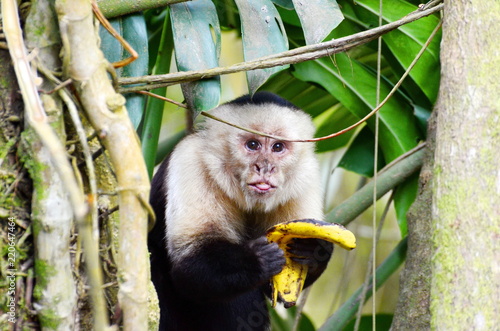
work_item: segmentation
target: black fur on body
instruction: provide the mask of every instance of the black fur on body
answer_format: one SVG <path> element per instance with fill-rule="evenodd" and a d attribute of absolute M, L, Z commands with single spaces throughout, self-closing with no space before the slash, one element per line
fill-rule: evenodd
<path fill-rule="evenodd" d="M 151 274 L 160 302 L 160 330 L 177 331 L 243 330 L 262 331 L 269 329 L 269 317 L 265 298 L 270 294 L 270 278 L 279 272 L 284 264 L 284 254 L 276 244 L 269 244 L 264 236 L 266 229 L 272 225 L 287 220 L 305 218 L 322 218 L 321 210 L 317 212 L 318 207 L 313 207 L 315 215 L 306 215 L 297 208 L 288 207 L 288 203 L 298 204 L 308 196 L 315 195 L 319 188 L 313 188 L 314 194 L 305 191 L 306 197 L 290 197 L 285 203 L 276 203 L 271 212 L 257 203 L 253 208 L 246 209 L 235 204 L 223 190 L 219 189 L 215 180 L 205 173 L 201 174 L 188 174 L 192 176 L 204 176 L 202 183 L 211 187 L 209 194 L 217 195 L 211 202 L 216 205 L 205 206 L 208 218 L 212 215 L 209 208 L 217 208 L 216 203 L 221 201 L 222 207 L 232 210 L 235 216 L 234 227 L 245 223 L 237 229 L 228 229 L 227 236 L 223 228 L 219 230 L 217 222 L 207 223 L 202 219 L 188 219 L 190 229 L 180 237 L 168 226 L 179 227 L 180 222 L 170 226 L 170 220 L 166 216 L 166 206 L 169 202 L 169 173 L 171 159 L 165 159 L 153 179 L 150 200 L 157 218 L 156 224 L 149 235 L 148 244 L 150 252 Z M 333 249 L 332 244 L 322 241 L 304 239 L 294 241 L 289 250 L 297 256 L 297 260 L 310 266 L 305 286 L 312 284 L 325 269 Z M 282 107 L 300 111 L 287 101 L 269 93 L 256 93 L 253 98 L 245 96 L 228 103 L 233 107 L 241 107 L 247 105 Z M 178 245 L 177 241 L 185 238 L 189 245 Z M 320 198 L 313 197 L 314 203 L 304 202 L 313 205 L 317 202 L 321 205 Z M 269 213 L 274 219 L 264 221 Z M 234 232 L 238 234 L 236 239 L 229 235 Z M 204 218 L 203 212 L 195 217 Z M 234 226 L 227 222 L 223 226 Z M 286 182 L 295 178 L 285 178 Z M 266 194 L 258 194 L 259 199 Z M 283 215 L 281 220 L 277 215 Z M 224 214 L 221 218 L 229 217 Z"/>

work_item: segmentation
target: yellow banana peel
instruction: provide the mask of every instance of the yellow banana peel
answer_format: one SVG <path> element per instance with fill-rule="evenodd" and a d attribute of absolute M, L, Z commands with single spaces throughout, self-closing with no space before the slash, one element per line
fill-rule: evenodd
<path fill-rule="evenodd" d="M 276 225 L 267 231 L 266 236 L 269 242 L 277 243 L 280 248 L 284 251 L 285 255 L 286 263 L 281 272 L 274 276 L 271 281 L 272 289 L 272 306 L 275 307 L 278 299 L 285 304 L 283 305 L 287 308 L 294 306 L 302 290 L 307 273 L 308 267 L 292 260 L 291 255 L 287 250 L 287 244 L 294 238 L 312 238 L 325 240 L 333 243 L 345 249 L 350 250 L 356 248 L 356 240 L 354 234 L 341 225 L 336 223 L 330 223 L 322 221 L 310 219 L 284 222 Z"/>

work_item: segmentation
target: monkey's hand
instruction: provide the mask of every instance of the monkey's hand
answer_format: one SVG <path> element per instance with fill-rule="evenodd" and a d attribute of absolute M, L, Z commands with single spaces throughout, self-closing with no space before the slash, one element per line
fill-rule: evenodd
<path fill-rule="evenodd" d="M 266 281 L 275 275 L 281 272 L 286 262 L 285 257 L 284 251 L 275 243 L 270 243 L 265 236 L 263 236 L 249 242 L 247 247 L 254 253 L 257 258 L 258 263 L 260 271 L 260 277 L 259 277 L 262 281 Z"/>
<path fill-rule="evenodd" d="M 321 242 L 325 240 L 350 250 L 356 247 L 355 238 L 353 234 L 340 224 L 329 223 L 312 219 L 305 219 L 303 220 L 290 221 L 278 224 L 268 230 L 266 236 L 270 242 L 276 242 L 285 252 L 286 265 L 281 272 L 273 277 L 271 282 L 272 288 L 272 305 L 275 306 L 278 300 L 284 303 L 285 308 L 289 308 L 295 304 L 304 285 L 304 280 L 308 278 L 308 272 L 309 266 L 317 267 L 312 273 L 313 281 L 319 276 L 324 269 L 331 254 L 332 249 L 327 245 L 322 246 Z M 322 241 L 311 241 L 308 239 L 321 239 Z M 296 238 L 300 238 L 302 242 L 294 241 Z"/>
<path fill-rule="evenodd" d="M 280 272 L 286 263 L 285 254 L 275 243 L 269 243 L 264 236 L 244 243 L 233 243 L 221 238 L 206 238 L 204 242 L 197 242 L 198 247 L 192 249 L 181 259 L 172 259 L 170 276 L 175 287 L 183 297 L 191 301 L 204 302 L 225 300 L 255 289 L 269 282 L 269 279 Z"/>
<path fill-rule="evenodd" d="M 333 243 L 324 240 L 312 238 L 294 238 L 287 244 L 287 251 L 290 255 L 290 259 L 293 261 L 306 266 L 308 271 L 304 286 L 307 287 L 316 281 L 326 268 L 333 252 L 334 247 Z"/>

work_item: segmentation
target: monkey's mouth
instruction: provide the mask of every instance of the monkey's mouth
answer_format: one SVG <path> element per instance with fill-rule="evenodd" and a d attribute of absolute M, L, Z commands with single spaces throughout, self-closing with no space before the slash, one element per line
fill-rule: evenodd
<path fill-rule="evenodd" d="M 258 193 L 260 193 L 262 194 L 274 191 L 277 188 L 269 183 L 270 182 L 260 181 L 262 182 L 249 183 L 248 185 L 250 189 Z"/>

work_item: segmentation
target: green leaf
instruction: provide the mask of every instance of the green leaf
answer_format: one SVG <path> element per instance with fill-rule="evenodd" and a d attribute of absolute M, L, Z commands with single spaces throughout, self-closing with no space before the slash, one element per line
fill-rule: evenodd
<path fill-rule="evenodd" d="M 170 6 L 171 11 L 170 14 L 173 32 L 177 67 L 180 71 L 199 70 L 212 68 L 218 66 L 218 60 L 220 52 L 220 29 L 215 6 L 210 0 L 198 0 L 174 4 Z M 197 114 L 201 111 L 211 109 L 218 105 L 220 98 L 220 77 L 215 77 L 185 84 L 181 86 L 189 108 Z"/>
<path fill-rule="evenodd" d="M 275 93 L 286 99 L 312 116 L 315 117 L 321 114 L 339 102 L 334 97 L 325 90 L 317 85 L 297 79 L 291 74 L 289 70 L 284 70 L 272 76 L 259 90 L 270 91 Z"/>
<path fill-rule="evenodd" d="M 428 120 L 430 116 L 432 111 L 423 107 L 416 105 L 414 105 L 414 115 L 417 119 L 420 130 L 424 133 L 424 136 L 426 136 L 427 130 Z"/>
<path fill-rule="evenodd" d="M 164 101 L 157 98 L 148 97 L 144 121 L 141 132 L 141 136 L 142 150 L 149 175 L 152 179 L 154 168 L 157 163 L 156 159 L 157 157 L 158 142 L 160 134 L 164 107 Z M 172 54 L 173 36 L 169 16 L 165 16 L 163 23 L 161 35 L 156 58 L 153 74 L 163 74 L 169 72 Z M 153 90 L 152 93 L 165 97 L 167 88 L 164 87 Z"/>
<path fill-rule="evenodd" d="M 345 169 L 367 177 L 372 177 L 374 173 L 374 154 L 375 140 L 373 134 L 368 127 L 364 127 L 356 136 L 343 156 L 339 163 L 339 166 Z M 382 168 L 384 164 L 380 157 L 378 160 L 378 169 Z"/>
<path fill-rule="evenodd" d="M 294 40 L 298 38 L 297 34 L 302 32 L 304 31 L 299 32 L 297 31 L 302 30 L 302 28 L 301 23 L 296 11 L 294 10 L 293 9 L 293 4 L 291 0 L 290 1 L 292 7 L 288 9 L 289 8 L 283 8 L 279 6 L 277 8 L 279 14 L 281 18 L 285 25 L 289 24 L 286 27 L 286 31 L 288 31 L 289 36 L 293 36 Z M 290 32 L 290 26 L 297 27 L 298 29 L 294 32 L 295 31 Z"/>
<path fill-rule="evenodd" d="M 288 50 L 288 42 L 283 24 L 277 10 L 270 0 L 254 0 L 250 1 L 244 0 L 235 0 L 239 10 L 242 27 L 242 32 L 244 55 L 245 61 L 253 60 L 265 56 L 274 54 Z M 288 65 L 270 68 L 247 71 L 247 78 L 249 90 L 252 94 L 273 74 L 282 70 L 288 67 Z"/>
<path fill-rule="evenodd" d="M 146 11 L 144 15 L 146 21 L 148 32 L 149 58 L 149 73 L 152 73 L 153 69 L 155 65 L 157 56 L 159 55 L 160 49 L 161 38 L 165 20 L 168 16 L 169 12 L 169 8 L 168 7 L 161 11 L 155 9 Z M 173 50 L 173 43 L 172 45 L 171 45 Z"/>
<path fill-rule="evenodd" d="M 241 25 L 237 7 L 234 1 L 222 0 L 217 0 L 213 2 L 216 7 L 219 19 L 219 23 L 223 30 L 226 29 L 234 29 L 239 30 Z"/>
<path fill-rule="evenodd" d="M 398 91 L 406 93 L 411 100 L 411 102 L 422 107 L 427 108 L 432 108 L 432 103 L 429 99 L 424 92 L 412 78 L 412 77 L 408 75 L 402 83 L 401 87 Z M 382 51 L 383 57 L 386 61 L 388 65 L 387 69 L 391 70 L 395 74 L 391 76 L 391 80 L 395 82 L 401 78 L 406 70 L 397 59 L 391 51 L 387 47 L 383 47 Z"/>
<path fill-rule="evenodd" d="M 375 107 L 376 93 L 376 78 L 373 71 L 360 64 L 355 60 L 348 58 L 346 54 L 336 54 L 334 59 L 320 59 L 306 62 L 295 65 L 294 75 L 300 79 L 316 83 L 322 86 L 336 98 L 357 118 L 361 119 Z M 382 108 L 379 112 L 380 120 L 379 142 L 385 161 L 389 162 L 415 146 L 420 136 L 409 104 L 396 93 Z M 381 94 L 382 98 L 390 92 L 391 86 L 385 79 L 381 81 Z M 368 126 L 374 131 L 375 121 L 373 117 L 367 121 Z"/>
<path fill-rule="evenodd" d="M 279 6 L 288 10 L 292 10 L 294 7 L 293 1 L 291 0 L 272 0 L 272 2 Z"/>
<path fill-rule="evenodd" d="M 148 40 L 146 26 L 144 18 L 142 14 L 134 14 L 110 20 L 112 26 L 131 46 L 139 54 L 139 58 L 130 64 L 122 68 L 116 70 L 118 77 L 130 77 L 147 75 L 148 71 Z M 115 62 L 129 57 L 130 55 L 113 36 L 101 26 L 99 33 L 101 38 L 101 48 L 108 61 Z M 125 96 L 127 101 L 126 105 L 129 116 L 135 128 L 138 128 L 144 113 L 145 96 L 137 94 L 129 94 Z"/>
<path fill-rule="evenodd" d="M 353 124 L 357 121 L 356 117 L 344 107 L 340 104 L 338 104 L 321 115 L 321 122 L 316 119 L 315 122 L 319 125 L 315 136 L 318 137 L 326 136 L 332 133 L 337 132 L 343 129 L 347 126 Z M 356 131 L 352 130 L 348 132 L 336 137 L 320 141 L 317 144 L 317 152 L 325 152 L 334 150 L 343 147 L 347 145 Z"/>
<path fill-rule="evenodd" d="M 406 69 L 425 43 L 432 31 L 439 24 L 439 18 L 432 15 L 403 26 L 383 36 L 383 40 L 402 67 Z M 439 60 L 440 40 L 440 33 L 434 39 L 410 73 L 410 76 L 422 90 L 430 101 L 434 103 L 437 97 L 440 78 L 440 64 Z M 401 18 L 413 11 L 417 10 L 416 6 L 404 0 L 383 0 L 383 18 L 385 22 L 391 22 Z M 378 20 L 379 0 L 359 0 L 354 8 L 358 14 L 360 20 L 368 24 L 377 24 Z"/>
<path fill-rule="evenodd" d="M 293 0 L 294 7 L 301 22 L 304 33 L 306 44 L 310 45 L 318 43 L 324 40 L 330 33 L 334 29 L 341 23 L 344 17 L 336 1 L 334 0 Z"/>
<path fill-rule="evenodd" d="M 123 37 L 138 54 L 140 56 L 135 61 L 123 68 L 122 77 L 134 77 L 148 75 L 148 62 L 149 58 L 148 51 L 148 42 L 146 25 L 143 14 L 133 14 L 123 18 L 122 24 L 123 30 Z M 138 128 L 144 113 L 145 100 L 145 96 L 135 93 L 125 95 L 127 101 L 126 106 L 131 120 L 136 130 Z M 124 51 L 123 59 L 131 55 Z"/>
<path fill-rule="evenodd" d="M 270 307 L 270 305 L 269 304 L 268 309 L 270 314 L 271 330 L 274 331 L 288 331 L 289 329 L 286 320 L 278 314 L 276 310 Z"/>
<path fill-rule="evenodd" d="M 106 58 L 110 62 L 116 62 L 122 59 L 123 52 L 123 48 L 117 39 L 115 38 L 101 25 L 99 28 L 99 34 L 101 41 L 101 48 Z M 122 18 L 113 19 L 108 21 L 114 29 L 115 29 L 121 36 L 123 32 L 121 26 Z M 117 74 L 121 76 L 121 68 L 117 68 Z"/>

